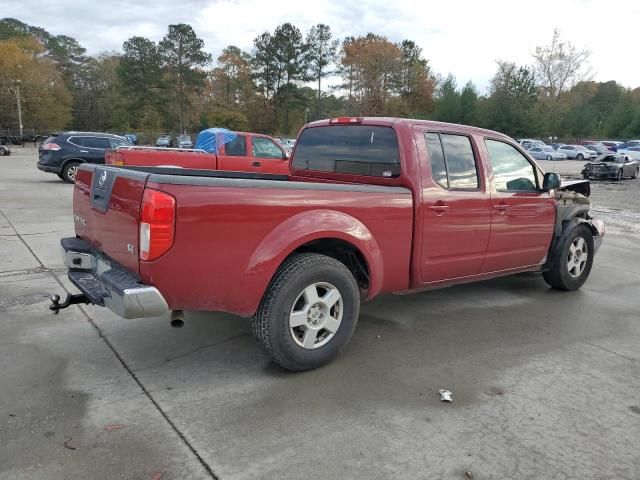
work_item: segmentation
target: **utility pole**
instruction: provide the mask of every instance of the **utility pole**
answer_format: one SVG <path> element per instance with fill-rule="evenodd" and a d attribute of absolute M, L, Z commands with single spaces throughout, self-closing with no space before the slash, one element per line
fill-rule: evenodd
<path fill-rule="evenodd" d="M 23 127 L 21 111 L 21 105 L 20 90 L 21 80 L 18 79 L 14 81 L 14 84 L 16 88 L 16 96 L 17 102 L 18 116 L 20 136 L 20 140 L 23 144 L 24 146 L 23 137 Z"/>

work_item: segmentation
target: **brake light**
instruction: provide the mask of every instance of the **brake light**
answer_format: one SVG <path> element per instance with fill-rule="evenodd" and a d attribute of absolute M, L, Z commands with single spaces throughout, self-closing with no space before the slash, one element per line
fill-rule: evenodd
<path fill-rule="evenodd" d="M 150 261 L 158 258 L 168 251 L 172 246 L 174 241 L 175 223 L 175 209 L 176 202 L 174 197 L 166 193 L 152 189 L 145 189 L 143 195 L 140 222 L 139 249 L 139 256 L 140 260 L 146 260 Z"/>
<path fill-rule="evenodd" d="M 47 144 L 42 144 L 41 147 L 43 150 L 47 150 L 56 151 L 60 150 L 61 148 L 58 144 L 54 143 L 45 143 Z"/>
<path fill-rule="evenodd" d="M 330 124 L 357 124 L 362 123 L 362 117 L 337 117 L 339 118 L 334 118 L 330 120 Z"/>

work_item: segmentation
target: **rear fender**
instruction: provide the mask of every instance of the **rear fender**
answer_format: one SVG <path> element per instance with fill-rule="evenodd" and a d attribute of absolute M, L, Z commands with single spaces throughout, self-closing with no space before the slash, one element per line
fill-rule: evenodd
<path fill-rule="evenodd" d="M 368 228 L 359 220 L 345 213 L 329 210 L 312 210 L 290 217 L 272 230 L 256 248 L 248 262 L 244 278 L 243 291 L 250 292 L 250 298 L 246 299 L 249 308 L 253 313 L 257 309 L 262 297 L 277 269 L 288 256 L 298 248 L 314 240 L 327 239 L 339 239 L 351 244 L 359 250 L 365 258 L 369 271 L 370 282 L 368 294 L 369 299 L 381 291 L 384 274 L 382 252 L 376 240 Z"/>

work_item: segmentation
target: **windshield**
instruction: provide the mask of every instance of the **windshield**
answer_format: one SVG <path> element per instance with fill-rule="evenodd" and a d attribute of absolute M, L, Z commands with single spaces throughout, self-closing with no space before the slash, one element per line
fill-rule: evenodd
<path fill-rule="evenodd" d="M 621 163 L 624 161 L 623 160 L 622 156 L 608 155 L 599 158 L 598 161 L 603 162 Z"/>

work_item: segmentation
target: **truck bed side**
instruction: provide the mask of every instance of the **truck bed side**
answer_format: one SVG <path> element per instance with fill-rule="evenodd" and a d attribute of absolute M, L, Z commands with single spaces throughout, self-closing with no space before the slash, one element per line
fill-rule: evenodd
<path fill-rule="evenodd" d="M 148 178 L 147 187 L 167 192 L 175 197 L 177 206 L 175 240 L 172 249 L 154 262 L 140 262 L 140 275 L 143 281 L 159 288 L 172 309 L 225 311 L 247 316 L 254 313 L 276 269 L 286 257 L 295 251 L 321 248 L 329 242 L 354 246 L 361 254 L 369 272 L 368 297 L 386 291 L 408 289 L 413 219 L 412 193 L 406 188 L 368 185 L 352 185 L 235 178 L 199 177 L 153 174 Z"/>

